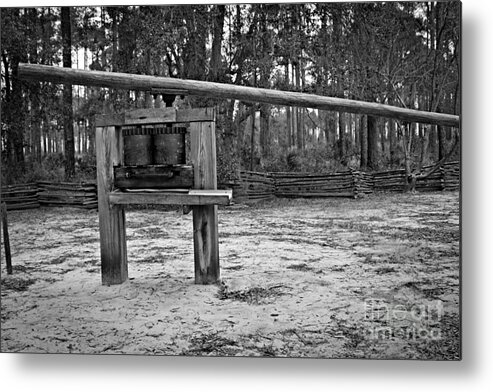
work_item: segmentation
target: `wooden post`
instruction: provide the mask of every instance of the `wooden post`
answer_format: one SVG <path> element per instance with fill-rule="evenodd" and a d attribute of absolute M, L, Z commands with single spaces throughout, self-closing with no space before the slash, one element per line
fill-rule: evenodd
<path fill-rule="evenodd" d="M 193 227 L 194 249 L 195 279 L 195 283 L 200 284 L 217 283 L 220 279 L 217 209 L 216 205 L 211 206 L 202 205 L 200 206 L 193 206 Z M 210 122 L 190 123 L 191 141 L 191 148 L 192 162 L 194 166 L 194 189 L 217 189 L 216 156 L 215 121 Z"/>
<path fill-rule="evenodd" d="M 110 285 L 123 283 L 128 276 L 125 224 L 125 214 L 122 206 L 111 206 L 109 200 L 109 192 L 113 190 L 114 184 L 113 166 L 122 163 L 123 151 L 123 139 L 120 127 L 96 127 L 96 151 L 97 165 L 98 199 L 99 216 L 102 280 L 103 285 Z"/>
<path fill-rule="evenodd" d="M 8 231 L 7 210 L 6 203 L 2 203 L 1 206 L 1 214 L 3 230 L 4 241 L 5 255 L 7 270 L 7 274 L 11 275 L 12 273 L 11 255 L 10 246 L 9 235 Z"/>

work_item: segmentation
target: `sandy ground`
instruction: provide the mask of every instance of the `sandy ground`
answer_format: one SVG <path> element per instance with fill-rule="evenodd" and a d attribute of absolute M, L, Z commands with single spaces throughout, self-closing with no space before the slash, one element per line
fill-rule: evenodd
<path fill-rule="evenodd" d="M 82 353 L 170 355 L 271 356 L 284 357 L 458 359 L 460 355 L 459 287 L 460 263 L 459 193 L 454 193 L 376 195 L 363 199 L 274 200 L 253 206 L 237 205 L 219 209 L 221 285 L 194 285 L 193 270 L 192 217 L 177 211 L 147 209 L 127 211 L 129 280 L 121 285 L 108 287 L 101 285 L 97 212 L 65 208 L 49 208 L 20 212 L 8 212 L 14 274 L 7 276 L 3 256 L 1 268 L 1 351 L 6 352 Z"/>

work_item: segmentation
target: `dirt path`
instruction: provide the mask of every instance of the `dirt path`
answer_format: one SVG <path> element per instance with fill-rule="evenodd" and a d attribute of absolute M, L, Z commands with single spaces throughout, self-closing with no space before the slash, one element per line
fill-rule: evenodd
<path fill-rule="evenodd" d="M 71 209 L 44 209 L 9 213 L 10 232 L 14 275 L 7 276 L 2 258 L 1 349 L 5 352 L 97 353 L 253 356 L 403 358 L 455 359 L 459 357 L 459 193 L 434 193 L 411 195 L 376 195 L 362 200 L 277 200 L 252 207 L 237 205 L 219 210 L 221 285 L 200 286 L 193 283 L 192 214 L 184 216 L 178 211 L 139 210 L 126 213 L 130 280 L 121 285 L 108 287 L 101 286 L 97 213 Z"/>

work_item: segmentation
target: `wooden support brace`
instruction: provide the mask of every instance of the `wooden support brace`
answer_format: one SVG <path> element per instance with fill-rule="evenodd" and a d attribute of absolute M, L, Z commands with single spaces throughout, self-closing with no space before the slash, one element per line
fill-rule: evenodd
<path fill-rule="evenodd" d="M 161 205 L 186 205 L 190 207 L 194 205 L 198 206 L 211 205 L 230 205 L 232 198 L 232 190 L 200 190 L 174 189 L 154 192 L 157 190 L 149 189 L 142 190 L 130 190 L 123 192 L 120 191 L 110 192 L 109 199 L 111 205 L 136 205 L 140 204 Z"/>
<path fill-rule="evenodd" d="M 102 283 L 106 285 L 120 284 L 127 280 L 128 275 L 126 242 L 125 225 L 125 212 L 121 205 L 110 205 L 109 195 L 114 187 L 114 182 L 113 167 L 122 163 L 123 149 L 123 139 L 120 128 L 116 127 L 96 127 L 96 149 L 97 167 L 98 199 L 101 255 Z"/>
<path fill-rule="evenodd" d="M 11 256 L 10 243 L 8 229 L 7 211 L 7 207 L 6 203 L 2 203 L 1 206 L 1 214 L 3 233 L 4 240 L 5 256 L 7 270 L 7 274 L 10 275 L 13 273 L 11 261 Z"/>
<path fill-rule="evenodd" d="M 218 232 L 217 209 L 217 205 L 200 205 L 198 206 L 193 206 L 193 228 L 194 250 L 195 278 L 195 283 L 200 284 L 206 284 L 215 283 L 220 280 L 220 274 L 218 240 Z M 215 123 L 214 120 L 209 122 L 191 123 L 190 127 L 191 137 L 191 155 L 194 168 L 194 189 L 217 189 L 216 158 Z"/>

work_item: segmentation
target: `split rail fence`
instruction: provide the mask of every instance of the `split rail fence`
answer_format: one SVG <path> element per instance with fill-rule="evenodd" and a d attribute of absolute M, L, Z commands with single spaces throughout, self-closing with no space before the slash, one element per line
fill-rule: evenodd
<path fill-rule="evenodd" d="M 233 189 L 234 200 L 238 202 L 268 200 L 276 197 L 295 198 L 348 197 L 352 198 L 376 192 L 404 192 L 407 187 L 406 174 L 404 169 L 369 173 L 353 170 L 335 173 L 309 173 L 277 172 L 265 173 L 249 171 L 241 171 L 239 180 L 233 182 L 220 184 L 221 188 Z M 6 203 L 8 210 L 19 210 L 35 208 L 42 206 L 69 206 L 88 209 L 97 209 L 97 190 L 95 182 L 72 183 L 65 182 L 57 183 L 45 181 L 34 183 L 5 186 L 1 188 L 1 201 Z M 449 162 L 440 167 L 428 177 L 416 180 L 416 191 L 420 192 L 435 191 L 456 191 L 460 189 L 460 162 Z M 424 173 L 432 167 L 423 167 Z"/>
<path fill-rule="evenodd" d="M 88 209 L 97 208 L 97 192 L 96 183 L 91 182 L 77 183 L 40 181 L 36 183 L 22 184 L 6 186 L 2 186 L 1 193 L 1 201 L 6 203 L 8 210 L 21 210 L 46 206 L 70 206 Z"/>
<path fill-rule="evenodd" d="M 404 192 L 407 188 L 406 170 L 402 169 L 369 173 L 355 170 L 335 173 L 304 173 L 282 172 L 263 173 L 248 171 L 241 171 L 239 181 L 225 185 L 234 189 L 233 194 L 236 201 L 251 200 L 264 200 L 279 197 L 298 198 L 303 197 L 307 198 L 334 197 L 360 197 L 365 194 L 370 194 L 376 192 Z M 451 162 L 443 165 L 430 175 L 425 178 L 418 178 L 416 182 L 416 191 L 420 192 L 435 191 L 458 191 L 460 187 L 460 162 Z M 422 167 L 422 173 L 432 170 L 432 166 Z"/>

